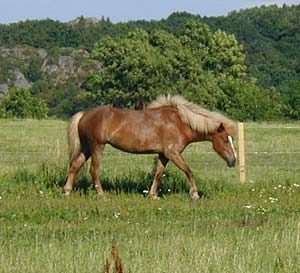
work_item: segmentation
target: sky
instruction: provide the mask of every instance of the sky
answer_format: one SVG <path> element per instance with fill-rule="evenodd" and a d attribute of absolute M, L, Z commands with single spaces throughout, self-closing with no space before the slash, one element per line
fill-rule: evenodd
<path fill-rule="evenodd" d="M 195 15 L 208 16 L 215 16 L 226 15 L 231 11 L 257 6 L 275 4 L 282 6 L 285 2 L 287 5 L 300 4 L 300 0 L 287 0 L 283 1 L 279 0 L 229 0 L 225 1 L 219 0 L 207 0 L 203 1 L 199 0 L 125 0 L 41 0 L 0 0 L 0 24 L 5 24 L 34 19 L 44 19 L 48 18 L 65 22 L 72 20 L 79 16 L 90 17 L 95 17 L 99 19 L 103 16 L 110 19 L 114 23 L 141 19 L 148 20 L 159 20 L 167 17 L 172 13 L 185 11 Z"/>

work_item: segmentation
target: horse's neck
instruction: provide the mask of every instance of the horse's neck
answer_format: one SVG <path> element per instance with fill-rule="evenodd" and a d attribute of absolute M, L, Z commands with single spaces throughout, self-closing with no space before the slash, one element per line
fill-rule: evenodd
<path fill-rule="evenodd" d="M 204 134 L 199 133 L 196 131 L 191 129 L 190 131 L 189 129 L 188 135 L 187 133 L 189 139 L 189 143 L 191 143 L 196 142 L 209 140 L 209 137 Z"/>

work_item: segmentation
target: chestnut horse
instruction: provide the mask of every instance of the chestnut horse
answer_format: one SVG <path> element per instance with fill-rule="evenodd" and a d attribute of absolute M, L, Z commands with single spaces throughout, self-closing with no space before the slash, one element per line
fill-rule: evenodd
<path fill-rule="evenodd" d="M 211 141 L 214 149 L 227 163 L 229 167 L 234 167 L 237 159 L 233 144 L 233 138 L 236 134 L 236 123 L 218 113 L 209 111 L 178 96 L 160 96 L 144 110 L 138 110 L 120 109 L 109 106 L 100 106 L 85 112 L 79 112 L 72 117 L 68 127 L 68 140 L 70 151 L 70 167 L 67 181 L 64 187 L 65 194 L 69 195 L 73 187 L 76 175 L 85 162 L 91 157 L 91 165 L 90 172 L 99 196 L 103 196 L 104 192 L 100 182 L 99 173 L 100 162 L 102 157 L 105 144 L 109 144 L 118 149 L 132 153 L 151 153 L 158 154 L 158 160 L 153 182 L 149 193 L 152 198 L 157 198 L 159 184 L 165 168 L 169 160 L 185 173 L 190 183 L 190 195 L 192 199 L 200 199 L 192 171 L 185 162 L 181 154 L 187 145 L 193 142 L 204 141 Z"/>

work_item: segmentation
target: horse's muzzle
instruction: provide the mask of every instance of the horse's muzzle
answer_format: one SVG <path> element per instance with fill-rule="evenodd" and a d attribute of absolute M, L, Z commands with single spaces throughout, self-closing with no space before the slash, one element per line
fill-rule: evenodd
<path fill-rule="evenodd" d="M 228 167 L 235 167 L 236 165 L 236 158 L 229 158 L 228 160 L 227 158 L 227 163 Z"/>

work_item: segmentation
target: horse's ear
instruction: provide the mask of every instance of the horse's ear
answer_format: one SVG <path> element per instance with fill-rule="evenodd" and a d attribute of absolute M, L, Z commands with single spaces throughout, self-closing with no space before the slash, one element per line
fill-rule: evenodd
<path fill-rule="evenodd" d="M 223 123 L 221 123 L 218 128 L 217 132 L 219 132 L 220 133 L 225 131 L 225 127 L 224 127 Z"/>

